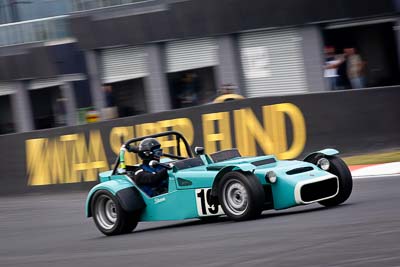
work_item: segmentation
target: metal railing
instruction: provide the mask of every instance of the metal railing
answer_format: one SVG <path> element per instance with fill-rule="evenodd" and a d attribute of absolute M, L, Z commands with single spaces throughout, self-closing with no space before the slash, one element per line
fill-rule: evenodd
<path fill-rule="evenodd" d="M 70 37 L 70 35 L 66 19 L 67 15 L 62 15 L 64 16 L 59 16 L 41 19 L 31 20 L 20 22 L 0 25 L 0 46 L 7 46 L 25 43 L 30 43 L 57 40 Z"/>
<path fill-rule="evenodd" d="M 70 2 L 59 2 L 57 12 L 50 7 L 48 15 L 54 14 L 50 17 L 48 17 L 28 20 L 4 24 L 0 24 L 0 46 L 8 46 L 26 43 L 40 42 L 57 40 L 71 37 L 70 32 L 68 27 L 67 14 L 77 12 L 99 9 L 120 5 L 124 5 L 143 2 L 153 1 L 155 0 L 73 0 Z M 31 17 L 35 17 L 34 14 L 39 13 L 36 9 L 42 6 L 37 4 L 31 7 L 32 11 Z M 21 12 L 26 15 L 22 17 L 29 17 L 26 9 L 21 9 Z M 54 16 L 56 13 L 65 15 Z M 43 16 L 47 12 L 42 13 Z"/>
<path fill-rule="evenodd" d="M 96 9 L 114 6 L 122 5 L 141 2 L 145 2 L 147 0 L 73 0 L 72 3 L 72 12 L 83 11 L 91 10 Z"/>

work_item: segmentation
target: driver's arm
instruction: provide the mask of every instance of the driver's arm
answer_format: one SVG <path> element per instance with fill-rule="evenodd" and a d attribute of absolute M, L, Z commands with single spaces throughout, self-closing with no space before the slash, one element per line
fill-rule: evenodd
<path fill-rule="evenodd" d="M 168 179 L 168 174 L 167 169 L 163 169 L 155 173 L 153 173 L 147 172 L 141 169 L 137 171 L 136 171 L 134 176 L 133 178 L 138 185 L 158 186 L 162 181 Z"/>
<path fill-rule="evenodd" d="M 122 145 L 120 149 L 119 156 L 119 165 L 118 172 L 120 173 L 124 173 L 126 172 L 125 155 L 126 149 L 125 145 Z"/>
<path fill-rule="evenodd" d="M 136 152 L 137 148 L 136 147 L 132 147 L 128 144 L 127 146 L 123 145 L 121 146 L 119 156 L 120 160 L 119 169 L 119 173 L 124 173 L 126 172 L 125 155 L 126 151 L 131 152 Z"/>

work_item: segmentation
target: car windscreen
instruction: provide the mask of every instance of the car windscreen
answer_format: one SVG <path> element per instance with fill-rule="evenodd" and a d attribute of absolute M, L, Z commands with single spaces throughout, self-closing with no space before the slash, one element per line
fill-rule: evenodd
<path fill-rule="evenodd" d="M 232 159 L 237 158 L 242 156 L 238 150 L 239 149 L 234 148 L 234 149 L 225 150 L 217 152 L 210 154 L 210 156 L 214 163 L 216 163 Z"/>
<path fill-rule="evenodd" d="M 178 170 L 181 170 L 190 168 L 194 167 L 203 166 L 204 164 L 204 162 L 199 158 L 190 158 L 188 159 L 175 161 L 173 164 Z"/>

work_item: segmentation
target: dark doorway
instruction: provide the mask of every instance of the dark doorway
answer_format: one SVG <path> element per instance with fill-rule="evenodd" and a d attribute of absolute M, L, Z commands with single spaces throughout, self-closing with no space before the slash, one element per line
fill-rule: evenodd
<path fill-rule="evenodd" d="M 168 79 L 171 101 L 173 108 L 181 108 L 204 104 L 211 102 L 217 96 L 217 91 L 215 85 L 214 67 L 208 67 L 206 68 L 196 69 L 172 73 L 168 73 Z"/>
<path fill-rule="evenodd" d="M 30 96 L 32 107 L 35 129 L 43 129 L 57 127 L 66 125 L 66 112 L 65 103 L 66 99 L 63 98 L 59 86 L 51 87 L 40 89 L 30 90 Z"/>
<path fill-rule="evenodd" d="M 356 49 L 365 63 L 365 77 L 367 87 L 375 87 L 395 85 L 400 84 L 399 67 L 399 59 L 397 49 L 397 43 L 394 28 L 394 23 L 388 22 L 389 23 L 384 23 L 350 27 L 346 27 L 334 29 L 328 29 L 324 31 L 324 41 L 326 46 L 334 46 L 336 49 L 336 53 L 340 54 L 343 53 L 343 49 L 352 47 Z"/>
<path fill-rule="evenodd" d="M 0 96 L 0 134 L 4 134 L 11 133 L 15 132 L 14 120 L 12 114 L 11 105 L 10 103 L 11 99 L 10 95 L 2 95 L 4 96 Z"/>
<path fill-rule="evenodd" d="M 107 88 L 108 93 L 106 93 L 106 101 L 108 107 L 117 107 L 119 117 L 124 117 L 142 114 L 147 112 L 147 105 L 145 100 L 144 85 L 144 79 L 142 78 L 122 81 L 105 85 L 105 88 Z"/>

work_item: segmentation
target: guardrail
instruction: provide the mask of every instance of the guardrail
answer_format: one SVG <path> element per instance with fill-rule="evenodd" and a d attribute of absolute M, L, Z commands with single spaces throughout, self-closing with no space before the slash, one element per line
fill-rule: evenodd
<path fill-rule="evenodd" d="M 131 138 L 167 130 L 174 130 L 182 132 L 192 146 L 204 146 L 207 153 L 237 146 L 243 155 L 267 154 L 272 153 L 283 159 L 300 158 L 310 152 L 327 147 L 335 148 L 345 154 L 362 153 L 377 150 L 400 147 L 400 104 L 400 87 L 355 90 L 291 96 L 255 98 L 227 102 L 120 119 L 79 126 L 52 129 L 19 134 L 0 136 L 0 146 L 3 151 L 0 155 L 0 167 L 1 179 L 0 195 L 31 192 L 86 189 L 96 183 L 98 172 L 110 169 L 120 148 L 121 143 Z M 168 140 L 160 140 L 166 152 L 174 150 Z M 127 164 L 134 164 L 138 160 L 132 156 L 126 159 Z"/>

